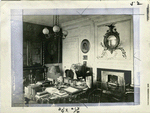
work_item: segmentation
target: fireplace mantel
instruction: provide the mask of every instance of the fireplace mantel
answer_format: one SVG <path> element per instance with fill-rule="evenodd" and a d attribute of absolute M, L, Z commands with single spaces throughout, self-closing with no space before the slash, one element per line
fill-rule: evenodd
<path fill-rule="evenodd" d="M 113 69 L 99 68 L 97 68 L 97 81 L 102 82 L 102 72 L 105 76 L 105 74 L 116 75 L 120 76 L 118 77 L 123 77 L 125 81 L 125 84 L 131 84 L 131 70 L 127 70 Z"/>

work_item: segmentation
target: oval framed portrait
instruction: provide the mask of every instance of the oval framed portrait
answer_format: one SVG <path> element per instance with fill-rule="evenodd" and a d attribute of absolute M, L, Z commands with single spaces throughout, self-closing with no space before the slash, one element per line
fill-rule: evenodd
<path fill-rule="evenodd" d="M 90 49 L 90 42 L 86 39 L 84 39 L 81 43 L 81 50 L 83 53 L 87 53 Z"/>

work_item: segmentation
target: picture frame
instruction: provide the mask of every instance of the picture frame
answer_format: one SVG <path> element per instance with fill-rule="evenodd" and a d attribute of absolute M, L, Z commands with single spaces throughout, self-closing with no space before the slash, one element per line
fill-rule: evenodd
<path fill-rule="evenodd" d="M 81 43 L 81 51 L 84 53 L 88 53 L 90 49 L 90 42 L 86 39 L 84 39 Z"/>

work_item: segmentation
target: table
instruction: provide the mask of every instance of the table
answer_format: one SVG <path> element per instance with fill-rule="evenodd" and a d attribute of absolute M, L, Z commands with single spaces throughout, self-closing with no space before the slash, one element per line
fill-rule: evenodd
<path fill-rule="evenodd" d="M 42 104 L 47 103 L 45 104 L 50 104 L 65 103 L 80 103 L 80 100 L 84 95 L 85 97 L 86 91 L 83 91 L 75 94 L 71 94 L 67 96 L 59 97 L 53 99 L 49 98 L 51 97 L 49 96 L 42 98 L 36 99 L 36 102 Z"/>
<path fill-rule="evenodd" d="M 32 100 L 37 102 L 35 103 L 44 104 L 50 104 L 65 103 L 79 103 L 81 99 L 83 99 L 85 96 L 88 89 L 87 85 L 86 87 L 71 86 L 67 86 L 64 88 L 60 88 L 59 86 L 59 88 L 55 86 L 53 86 L 45 88 L 45 90 L 40 91 L 43 92 L 41 91 L 46 91 L 46 89 L 50 88 L 50 89 L 54 89 L 57 91 L 52 94 L 51 92 L 50 92 L 46 94 L 42 97 L 42 96 L 40 97 L 35 96 L 37 95 L 32 95 L 31 101 Z M 59 94 L 59 92 L 63 92 L 61 91 L 66 92 L 66 95 L 64 95 L 60 96 L 60 95 L 55 97 L 54 93 L 55 94 Z M 77 89 L 77 91 L 69 92 L 68 88 L 69 89 Z M 51 97 L 54 96 L 54 98 Z"/>

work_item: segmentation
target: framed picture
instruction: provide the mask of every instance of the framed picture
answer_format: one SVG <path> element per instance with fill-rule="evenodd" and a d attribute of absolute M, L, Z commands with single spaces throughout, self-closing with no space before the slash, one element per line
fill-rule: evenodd
<path fill-rule="evenodd" d="M 83 53 L 87 53 L 90 49 L 90 44 L 88 40 L 86 39 L 84 39 L 81 43 L 81 50 Z"/>
<path fill-rule="evenodd" d="M 83 55 L 83 60 L 88 60 L 88 56 L 87 55 Z"/>

